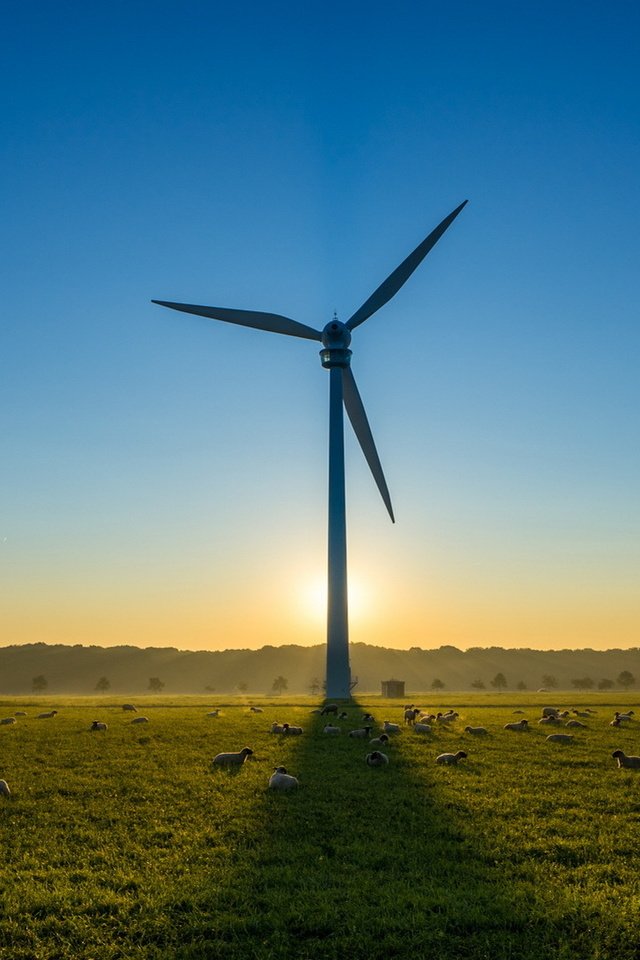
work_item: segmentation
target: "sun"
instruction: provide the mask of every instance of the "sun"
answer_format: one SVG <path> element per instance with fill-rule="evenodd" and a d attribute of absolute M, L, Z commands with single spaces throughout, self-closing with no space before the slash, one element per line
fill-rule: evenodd
<path fill-rule="evenodd" d="M 306 620 L 310 620 L 316 623 L 325 623 L 327 618 L 327 583 L 326 576 L 317 575 L 301 582 L 299 590 L 298 603 L 300 613 Z M 372 592 L 361 578 L 350 576 L 348 586 L 349 620 L 353 622 L 365 620 L 371 613 L 373 602 Z"/>

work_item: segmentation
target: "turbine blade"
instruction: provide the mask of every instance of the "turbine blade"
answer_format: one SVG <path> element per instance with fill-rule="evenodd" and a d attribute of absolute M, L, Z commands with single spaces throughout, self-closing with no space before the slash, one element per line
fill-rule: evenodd
<path fill-rule="evenodd" d="M 280 315 L 255 311 L 242 310 L 153 300 L 150 302 L 180 311 L 222 321 L 272 332 L 314 340 L 321 341 L 322 336 L 321 332 L 294 320 Z"/>
<path fill-rule="evenodd" d="M 392 521 L 395 522 L 390 496 L 363 404 L 352 372 L 350 367 L 343 367 L 343 396 L 345 408 L 366 460 L 369 466 Z"/>
<path fill-rule="evenodd" d="M 399 290 L 444 233 L 466 204 L 466 200 L 444 219 L 393 272 L 374 292 L 368 299 L 353 315 L 345 325 L 351 330 L 360 325 L 392 298 Z"/>

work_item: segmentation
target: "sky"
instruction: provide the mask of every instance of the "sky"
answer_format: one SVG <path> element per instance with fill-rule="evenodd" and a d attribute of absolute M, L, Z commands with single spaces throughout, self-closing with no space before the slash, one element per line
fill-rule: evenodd
<path fill-rule="evenodd" d="M 608 2 L 318 2 L 116 2 L 7 4 L 3 16 L 0 269 L 2 273 L 0 415 L 0 645 L 34 642 L 216 649 L 325 641 L 328 380 L 315 343 L 177 313 L 151 304 L 151 298 L 277 312 L 319 329 L 334 316 L 345 321 L 438 222 L 466 198 L 469 204 L 394 299 L 353 332 L 353 366 L 397 514 L 392 525 L 349 426 L 346 441 L 351 640 L 389 646 L 629 647 L 640 645 L 640 516 L 638 227 L 640 210 L 640 8 L 630 0 Z"/>

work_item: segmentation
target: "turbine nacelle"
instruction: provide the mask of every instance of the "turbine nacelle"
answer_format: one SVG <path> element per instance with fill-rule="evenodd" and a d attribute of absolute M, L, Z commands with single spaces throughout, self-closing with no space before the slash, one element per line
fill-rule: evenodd
<path fill-rule="evenodd" d="M 348 327 L 335 317 L 323 329 L 321 337 L 324 348 L 320 353 L 321 363 L 324 368 L 341 367 L 349 367 L 352 353 L 348 348 L 351 341 L 351 333 Z"/>

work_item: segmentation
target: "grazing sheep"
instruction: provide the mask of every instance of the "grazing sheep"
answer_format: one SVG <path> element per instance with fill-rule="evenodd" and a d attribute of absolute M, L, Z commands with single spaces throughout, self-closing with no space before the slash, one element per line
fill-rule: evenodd
<path fill-rule="evenodd" d="M 274 722 L 271 727 L 270 732 L 273 734 L 283 734 L 283 725 L 277 722 Z"/>
<path fill-rule="evenodd" d="M 366 762 L 369 767 L 378 767 L 383 766 L 389 763 L 388 757 L 383 753 L 376 750 L 366 755 Z"/>
<path fill-rule="evenodd" d="M 245 746 L 242 750 L 236 753 L 220 753 L 213 758 L 212 763 L 214 765 L 223 765 L 238 766 L 243 765 L 248 756 L 253 755 L 253 750 Z"/>
<path fill-rule="evenodd" d="M 91 727 L 91 731 L 105 731 L 108 729 L 108 725 L 104 722 L 99 722 L 101 721 L 93 720 Z"/>
<path fill-rule="evenodd" d="M 436 763 L 443 764 L 455 765 L 462 759 L 467 758 L 467 753 L 463 751 L 459 751 L 456 753 L 446 753 L 439 755 L 436 759 Z"/>
<path fill-rule="evenodd" d="M 621 722 L 630 722 L 632 718 L 633 712 L 632 710 L 625 713 L 615 711 L 614 718 Z"/>
<path fill-rule="evenodd" d="M 269 780 L 268 787 L 271 789 L 284 790 L 288 790 L 292 788 L 297 788 L 299 785 L 298 779 L 293 776 L 288 774 L 284 766 L 279 766 L 274 768 L 274 772 Z"/>
<path fill-rule="evenodd" d="M 348 715 L 346 711 L 342 711 L 338 716 L 339 721 L 340 720 L 344 720 L 348 719 Z"/>
<path fill-rule="evenodd" d="M 385 733 L 399 733 L 401 729 L 399 725 L 385 720 L 383 723 L 383 729 Z"/>
<path fill-rule="evenodd" d="M 218 717 L 220 713 L 219 707 L 205 714 L 208 717 Z"/>
<path fill-rule="evenodd" d="M 489 734 L 488 733 L 487 729 L 484 727 L 477 727 L 467 726 L 464 731 L 474 735 L 481 736 Z"/>
<path fill-rule="evenodd" d="M 383 746 L 389 742 L 389 736 L 383 732 L 379 737 L 371 739 L 368 743 L 372 746 Z"/>
<path fill-rule="evenodd" d="M 571 712 L 577 717 L 587 718 L 591 715 L 589 710 L 584 711 L 580 711 L 575 709 Z"/>
<path fill-rule="evenodd" d="M 623 724 L 622 723 L 620 719 L 621 718 L 615 717 L 614 718 L 609 724 L 610 726 L 619 727 Z"/>
<path fill-rule="evenodd" d="M 341 734 L 341 728 L 327 723 L 323 729 L 323 734 L 336 735 Z"/>
<path fill-rule="evenodd" d="M 562 719 L 558 716 L 552 715 L 548 715 L 550 716 L 541 717 L 538 721 L 539 724 L 548 725 L 562 725 Z"/>
<path fill-rule="evenodd" d="M 416 722 L 413 726 L 414 731 L 418 733 L 425 734 L 429 734 L 432 732 L 432 728 L 430 724 L 420 722 Z"/>
<path fill-rule="evenodd" d="M 436 724 L 443 724 L 447 725 L 451 723 L 456 719 L 457 715 L 449 714 L 443 714 L 440 712 L 438 712 L 435 718 Z"/>
<path fill-rule="evenodd" d="M 542 716 L 545 717 L 554 716 L 558 716 L 559 711 L 558 708 L 552 707 L 544 707 L 542 710 Z"/>
<path fill-rule="evenodd" d="M 338 704 L 327 704 L 323 706 L 321 711 L 321 715 L 325 715 L 334 714 L 337 716 L 338 712 Z"/>
<path fill-rule="evenodd" d="M 369 713 L 367 713 L 363 716 L 362 721 L 364 723 L 373 723 L 374 721 L 374 717 Z"/>
<path fill-rule="evenodd" d="M 133 724 L 139 724 L 148 723 L 149 719 L 145 716 L 140 716 L 133 719 L 128 723 Z"/>
<path fill-rule="evenodd" d="M 504 725 L 503 729 L 518 732 L 529 731 L 528 720 L 523 718 L 519 721 L 513 722 L 508 723 Z"/>
<path fill-rule="evenodd" d="M 122 704 L 122 710 L 124 711 L 137 712 L 137 708 L 132 704 Z"/>
<path fill-rule="evenodd" d="M 14 715 L 16 717 L 26 717 L 27 715 L 28 714 L 24 711 L 16 711 Z"/>
<path fill-rule="evenodd" d="M 56 710 L 52 710 L 48 712 L 44 712 L 37 715 L 37 719 L 41 719 L 52 718 L 59 712 Z"/>
<path fill-rule="evenodd" d="M 301 735 L 303 732 L 303 728 L 299 726 L 292 726 L 285 722 L 282 726 L 282 733 L 285 735 Z"/>
<path fill-rule="evenodd" d="M 0 779 L 0 795 L 8 797 L 12 794 L 6 780 Z"/>
<path fill-rule="evenodd" d="M 359 738 L 369 738 L 372 729 L 369 725 L 365 727 L 356 729 L 349 731 L 348 737 Z"/>
<path fill-rule="evenodd" d="M 622 750 L 618 749 L 612 753 L 612 758 L 616 759 L 619 768 L 623 767 L 631 769 L 640 769 L 640 757 L 626 755 Z"/>
<path fill-rule="evenodd" d="M 586 725 L 579 720 L 571 719 L 566 722 L 565 726 L 571 728 L 580 728 L 587 729 L 587 725 Z"/>
<path fill-rule="evenodd" d="M 9 725 L 17 723 L 15 717 L 7 717 L 5 718 L 1 718 L 0 721 L 0 725 Z"/>
<path fill-rule="evenodd" d="M 263 709 L 259 707 L 255 706 L 251 706 L 249 711 L 257 714 L 259 713 L 263 713 Z"/>
<path fill-rule="evenodd" d="M 572 743 L 574 739 L 573 735 L 557 733 L 546 736 L 546 741 L 551 742 L 566 744 Z"/>
<path fill-rule="evenodd" d="M 449 720 L 453 720 L 458 718 L 459 717 L 459 713 L 458 712 L 451 709 L 448 710 L 443 713 L 443 716 Z"/>

